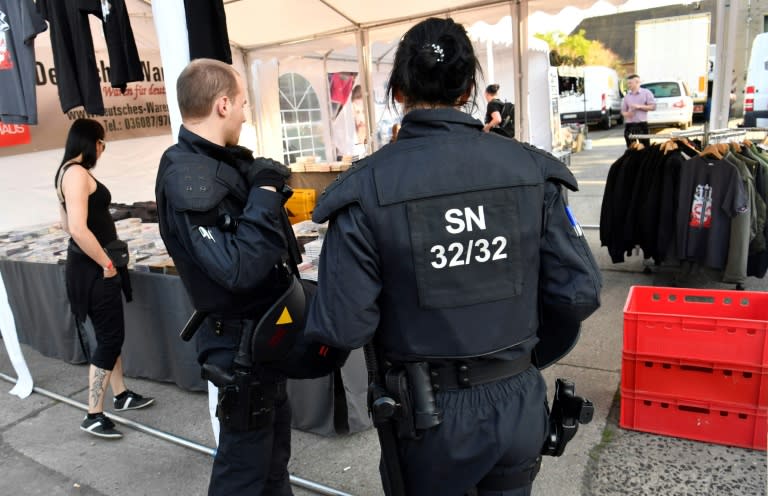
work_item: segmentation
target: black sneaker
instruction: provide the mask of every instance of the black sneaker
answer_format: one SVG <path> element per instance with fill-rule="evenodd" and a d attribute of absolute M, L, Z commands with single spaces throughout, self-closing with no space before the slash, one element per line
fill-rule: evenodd
<path fill-rule="evenodd" d="M 115 429 L 115 424 L 102 413 L 98 413 L 95 418 L 89 419 L 87 415 L 80 426 L 80 429 L 93 435 L 99 437 L 111 439 L 118 439 L 123 437 L 122 433 Z"/>
<path fill-rule="evenodd" d="M 122 399 L 113 398 L 114 408 L 117 411 L 122 411 L 145 408 L 154 403 L 154 399 L 150 397 L 145 397 L 127 389 L 126 394 Z"/>

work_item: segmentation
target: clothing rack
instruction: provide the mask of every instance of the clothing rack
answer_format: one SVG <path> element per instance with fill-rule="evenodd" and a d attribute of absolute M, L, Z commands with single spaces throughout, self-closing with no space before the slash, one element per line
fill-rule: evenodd
<path fill-rule="evenodd" d="M 708 143 L 719 143 L 733 141 L 734 138 L 745 138 L 748 133 L 761 133 L 768 134 L 768 128 L 756 127 L 749 128 L 738 128 L 719 130 L 711 132 Z"/>
<path fill-rule="evenodd" d="M 629 134 L 628 138 L 632 140 L 644 139 L 655 140 L 665 140 L 679 138 L 701 137 L 702 145 L 704 147 L 715 144 L 734 142 L 742 142 L 748 139 L 754 140 L 756 145 L 760 146 L 764 150 L 768 150 L 768 127 L 744 127 L 709 130 L 705 127 L 701 130 L 662 133 L 654 134 Z M 736 291 L 745 289 L 743 283 L 734 283 Z M 643 273 L 652 273 L 651 268 L 644 263 Z M 660 272 L 666 271 L 669 269 L 659 267 Z M 761 144 L 766 137 L 766 145 Z M 636 246 L 635 250 L 639 250 Z"/>
<path fill-rule="evenodd" d="M 685 138 L 699 136 L 704 136 L 704 141 L 705 145 L 714 142 L 718 143 L 738 137 L 743 137 L 748 133 L 760 132 L 768 135 L 768 128 L 762 127 L 752 127 L 748 128 L 727 128 L 709 131 L 705 130 L 682 131 L 680 132 L 653 134 L 629 134 L 628 139 L 661 139 L 665 140 L 679 138 Z"/>
<path fill-rule="evenodd" d="M 628 139 L 662 139 L 666 140 L 671 139 L 684 137 L 688 137 L 701 136 L 706 134 L 706 132 L 702 130 L 703 131 L 692 130 L 694 131 L 683 131 L 670 133 L 650 134 L 629 134 Z"/>

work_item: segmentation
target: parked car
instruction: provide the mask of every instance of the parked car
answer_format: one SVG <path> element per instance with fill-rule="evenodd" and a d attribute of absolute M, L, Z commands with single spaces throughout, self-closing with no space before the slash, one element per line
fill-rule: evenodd
<path fill-rule="evenodd" d="M 640 85 L 653 93 L 656 103 L 656 110 L 648 112 L 648 127 L 657 127 L 676 126 L 686 130 L 692 124 L 693 110 L 693 100 L 686 84 L 682 81 L 666 80 L 668 81 L 655 81 L 645 82 Z"/>

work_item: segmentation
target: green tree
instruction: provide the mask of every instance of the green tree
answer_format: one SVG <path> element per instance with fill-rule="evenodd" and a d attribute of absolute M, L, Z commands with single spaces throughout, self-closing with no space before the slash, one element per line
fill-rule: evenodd
<path fill-rule="evenodd" d="M 581 29 L 576 33 L 568 35 L 560 31 L 534 34 L 534 36 L 545 41 L 551 50 L 550 58 L 553 65 L 571 65 L 575 66 L 588 65 L 599 65 L 611 67 L 619 72 L 623 72 L 621 61 L 617 55 L 610 50 L 600 41 L 587 39 L 585 30 Z"/>

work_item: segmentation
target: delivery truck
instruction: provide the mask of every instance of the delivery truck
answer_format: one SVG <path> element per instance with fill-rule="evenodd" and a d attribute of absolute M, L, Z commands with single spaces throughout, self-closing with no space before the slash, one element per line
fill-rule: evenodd
<path fill-rule="evenodd" d="M 759 33 L 753 40 L 747 72 L 744 96 L 744 127 L 768 127 L 768 33 Z"/>
<path fill-rule="evenodd" d="M 690 92 L 694 104 L 693 114 L 694 118 L 704 116 L 707 99 L 710 40 L 710 13 L 695 14 L 635 21 L 635 71 L 643 81 L 682 81 Z"/>

